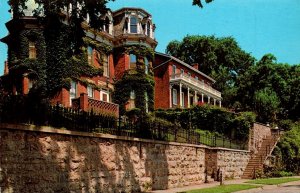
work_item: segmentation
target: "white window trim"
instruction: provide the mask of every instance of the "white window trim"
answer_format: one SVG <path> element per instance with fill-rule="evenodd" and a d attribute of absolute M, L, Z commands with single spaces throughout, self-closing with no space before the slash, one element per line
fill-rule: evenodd
<path fill-rule="evenodd" d="M 107 74 L 104 73 L 104 71 L 103 72 L 103 76 L 106 77 L 110 77 L 110 68 L 109 55 L 106 55 L 107 59 L 106 57 L 107 61 Z M 103 70 L 104 70 L 104 62 L 103 64 Z"/>
<path fill-rule="evenodd" d="M 177 96 L 178 92 L 177 94 L 177 89 L 173 88 L 172 93 L 172 103 L 173 105 L 177 105 L 178 103 L 178 97 Z"/>
<path fill-rule="evenodd" d="M 87 93 L 89 98 L 90 97 L 90 98 L 94 98 L 94 89 L 91 86 L 88 85 L 87 87 Z M 91 93 L 90 93 L 91 92 Z M 90 95 L 91 94 L 91 95 Z"/>
<path fill-rule="evenodd" d="M 102 90 L 100 92 L 100 101 L 103 101 L 103 95 L 103 94 L 107 95 L 107 101 L 104 101 L 105 102 L 110 102 L 110 96 L 108 91 Z"/>

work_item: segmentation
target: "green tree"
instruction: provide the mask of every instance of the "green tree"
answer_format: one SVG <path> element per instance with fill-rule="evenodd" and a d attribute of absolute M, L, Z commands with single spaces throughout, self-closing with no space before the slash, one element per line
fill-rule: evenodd
<path fill-rule="evenodd" d="M 300 116 L 295 112 L 299 112 L 299 100 L 300 86 L 299 88 L 300 76 L 299 65 L 292 66 L 287 64 L 278 64 L 274 55 L 270 54 L 265 54 L 256 64 L 252 66 L 244 73 L 238 77 L 237 84 L 237 100 L 242 110 L 253 110 L 257 112 L 262 112 L 257 109 L 257 102 L 255 105 L 255 101 L 258 96 L 262 96 L 263 91 L 266 89 L 271 92 L 270 94 L 276 94 L 276 103 L 279 101 L 276 112 L 278 119 L 283 119 L 291 118 L 295 120 Z"/>
<path fill-rule="evenodd" d="M 254 93 L 254 103 L 255 109 L 254 109 L 259 116 L 258 115 L 258 120 L 261 122 L 273 122 L 276 120 L 276 116 L 280 102 L 275 92 L 268 88 L 264 88 L 266 89 L 259 90 Z"/>
<path fill-rule="evenodd" d="M 209 75 L 215 79 L 217 83 L 213 86 L 222 92 L 223 96 L 223 104 L 227 106 L 233 106 L 236 96 L 237 89 L 236 84 L 237 79 L 239 76 L 247 71 L 247 69 L 253 65 L 255 60 L 252 56 L 241 49 L 233 37 L 217 38 L 214 36 L 204 36 L 194 35 L 192 36 L 187 36 L 181 41 L 173 41 L 169 43 L 167 47 L 166 52 L 190 64 L 197 63 L 199 64 L 199 69 L 203 72 Z"/>

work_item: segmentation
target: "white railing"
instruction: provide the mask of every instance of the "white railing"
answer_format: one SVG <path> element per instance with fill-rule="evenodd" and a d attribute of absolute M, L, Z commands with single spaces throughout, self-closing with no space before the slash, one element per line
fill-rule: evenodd
<path fill-rule="evenodd" d="M 185 74 L 177 73 L 179 74 L 174 74 L 170 76 L 170 81 L 182 80 L 183 82 L 188 83 L 198 88 L 214 95 L 221 98 L 221 92 L 218 91 L 213 88 L 207 84 L 206 84 L 203 82 L 196 79 Z"/>

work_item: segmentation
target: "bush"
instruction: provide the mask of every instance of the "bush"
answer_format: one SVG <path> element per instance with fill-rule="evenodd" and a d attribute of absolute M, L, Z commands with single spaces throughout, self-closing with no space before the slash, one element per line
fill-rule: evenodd
<path fill-rule="evenodd" d="M 245 140 L 248 138 L 249 130 L 254 122 L 256 117 L 254 113 L 250 112 L 245 112 L 237 114 L 227 111 L 226 109 L 208 105 L 204 105 L 202 106 L 197 106 L 190 109 L 179 109 L 159 110 L 155 111 L 155 116 L 165 119 L 173 123 L 177 123 L 183 128 L 187 129 L 191 127 L 194 129 L 207 130 L 212 132 L 216 132 L 226 136 L 230 138 L 237 138 L 241 140 Z"/>

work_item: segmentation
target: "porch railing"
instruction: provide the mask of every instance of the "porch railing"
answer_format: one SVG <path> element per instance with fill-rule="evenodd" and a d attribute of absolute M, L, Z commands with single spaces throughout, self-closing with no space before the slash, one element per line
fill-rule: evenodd
<path fill-rule="evenodd" d="M 170 81 L 182 80 L 202 90 L 212 94 L 220 98 L 221 98 L 221 92 L 218 91 L 207 84 L 203 83 L 203 82 L 196 79 L 185 74 L 179 73 L 175 74 L 172 74 L 170 77 Z"/>

